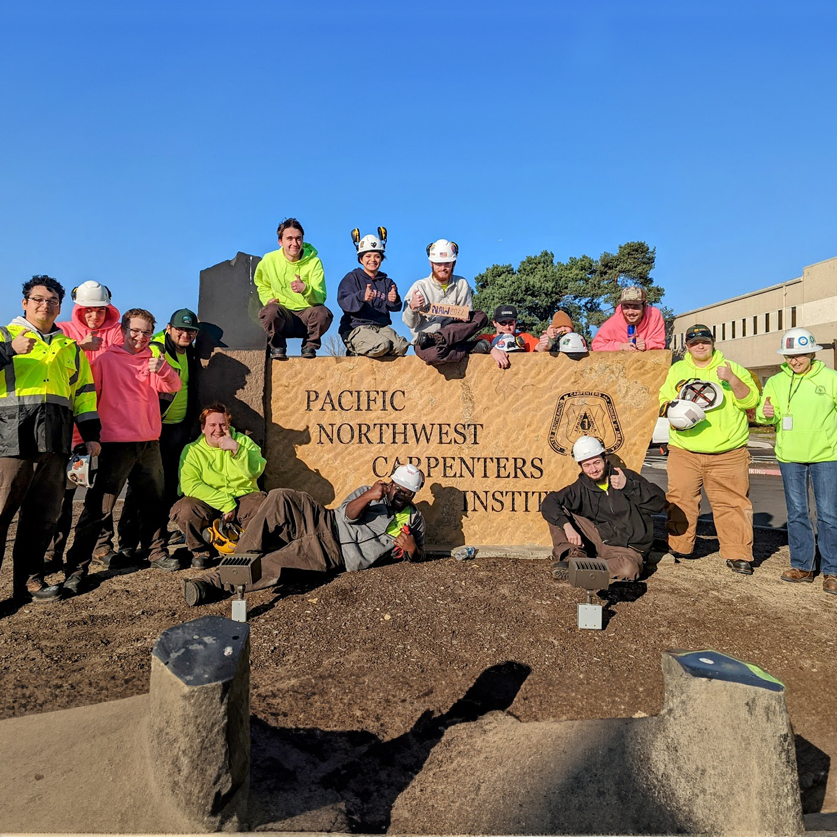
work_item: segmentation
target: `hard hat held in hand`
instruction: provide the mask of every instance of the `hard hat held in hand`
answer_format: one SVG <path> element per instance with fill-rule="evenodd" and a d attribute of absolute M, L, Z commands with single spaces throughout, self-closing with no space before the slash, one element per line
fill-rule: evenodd
<path fill-rule="evenodd" d="M 605 453 L 605 449 L 601 441 L 595 437 L 587 436 L 582 436 L 573 444 L 572 455 L 574 460 L 578 463 L 597 456 L 603 456 Z"/>
<path fill-rule="evenodd" d="M 408 464 L 397 467 L 391 476 L 392 482 L 414 493 L 418 492 L 421 488 L 424 482 L 424 474 L 414 465 Z"/>
<path fill-rule="evenodd" d="M 692 380 L 685 383 L 681 388 L 678 395 L 679 399 L 697 404 L 705 412 L 718 408 L 723 404 L 724 397 L 723 389 L 719 383 L 703 380 Z"/>
<path fill-rule="evenodd" d="M 559 351 L 568 354 L 584 354 L 589 352 L 585 338 L 580 334 L 573 332 L 569 332 L 560 337 L 559 344 Z"/>
<path fill-rule="evenodd" d="M 454 242 L 444 239 L 440 239 L 428 245 L 427 250 L 428 259 L 432 263 L 452 263 L 456 261 L 458 256 L 458 245 Z"/>
<path fill-rule="evenodd" d="M 792 328 L 783 335 L 781 343 L 782 347 L 776 352 L 781 355 L 793 355 L 813 353 L 822 350 L 822 346 L 818 345 L 812 333 L 806 329 L 802 328 Z"/>
<path fill-rule="evenodd" d="M 72 290 L 72 299 L 78 305 L 84 307 L 105 307 L 111 304 L 111 295 L 109 289 L 105 286 L 95 281 L 90 280 L 83 283 Z"/>
<path fill-rule="evenodd" d="M 496 348 L 503 352 L 507 352 L 525 351 L 525 343 L 520 335 L 507 334 L 497 335 L 490 344 L 492 349 Z"/>
<path fill-rule="evenodd" d="M 69 482 L 84 488 L 90 488 L 94 485 L 98 466 L 98 457 L 83 453 L 73 453 L 68 463 L 66 470 L 67 478 Z"/>
<path fill-rule="evenodd" d="M 690 429 L 705 419 L 705 412 L 699 405 L 693 402 L 684 400 L 674 400 L 669 403 L 666 412 L 666 417 L 672 427 L 677 430 L 686 430 Z"/>

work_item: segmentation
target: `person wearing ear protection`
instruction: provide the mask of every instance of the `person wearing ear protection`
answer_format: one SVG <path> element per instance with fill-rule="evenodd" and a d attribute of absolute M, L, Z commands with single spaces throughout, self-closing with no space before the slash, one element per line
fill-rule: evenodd
<path fill-rule="evenodd" d="M 488 354 L 491 350 L 488 341 L 473 339 L 489 324 L 486 315 L 481 311 L 473 311 L 472 291 L 465 278 L 453 273 L 459 250 L 457 243 L 440 238 L 426 247 L 431 267 L 431 275 L 414 283 L 406 294 L 402 318 L 413 334 L 416 354 L 429 365 L 435 366 L 458 362 L 472 352 Z M 468 319 L 461 319 L 431 313 L 431 304 L 454 305 L 469 309 Z"/>
<path fill-rule="evenodd" d="M 360 266 L 345 275 L 338 288 L 338 304 L 344 313 L 339 326 L 339 333 L 347 348 L 348 353 L 358 356 L 377 357 L 400 357 L 406 354 L 411 344 L 393 329 L 390 312 L 400 311 L 402 301 L 395 283 L 380 267 L 384 259 L 387 240 L 387 229 L 379 226 L 378 237 L 370 234 L 361 238 L 357 228 L 351 232 Z"/>

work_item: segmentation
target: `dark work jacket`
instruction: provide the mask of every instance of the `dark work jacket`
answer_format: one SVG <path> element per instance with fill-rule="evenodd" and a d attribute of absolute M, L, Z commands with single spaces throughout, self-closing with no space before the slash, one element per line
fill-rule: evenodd
<path fill-rule="evenodd" d="M 187 409 L 185 417 L 180 424 L 197 432 L 200 407 L 198 388 L 198 379 L 202 368 L 194 344 L 190 344 L 186 349 L 185 355 L 189 373 L 187 389 Z M 164 331 L 156 335 L 150 345 L 152 352 L 155 356 L 163 356 L 179 376 L 183 355 L 177 353 L 177 348 L 168 333 Z M 163 418 L 174 399 L 175 393 L 159 393 L 161 414 Z"/>
<path fill-rule="evenodd" d="M 653 526 L 652 515 L 663 511 L 666 500 L 663 490 L 635 472 L 627 469 L 621 469 L 627 480 L 625 487 L 620 490 L 611 487 L 605 492 L 598 488 L 592 479 L 582 472 L 574 483 L 558 491 L 548 493 L 542 504 L 541 513 L 548 523 L 559 526 L 572 522 L 568 513 L 577 514 L 591 520 L 596 526 L 604 542 L 612 546 L 631 547 L 643 553 L 649 552 L 653 542 Z M 608 461 L 607 470 L 608 480 L 612 479 L 613 469 Z"/>
<path fill-rule="evenodd" d="M 389 303 L 387 296 L 394 283 L 384 272 L 379 271 L 374 279 L 369 277 L 361 266 L 345 275 L 339 285 L 337 298 L 338 304 L 344 313 L 339 326 L 339 334 L 344 338 L 355 328 L 364 325 L 389 326 L 392 322 L 389 311 L 400 311 L 402 304 L 400 295 L 396 295 L 396 302 Z M 367 285 L 371 285 L 376 295 L 371 301 L 363 301 Z"/>

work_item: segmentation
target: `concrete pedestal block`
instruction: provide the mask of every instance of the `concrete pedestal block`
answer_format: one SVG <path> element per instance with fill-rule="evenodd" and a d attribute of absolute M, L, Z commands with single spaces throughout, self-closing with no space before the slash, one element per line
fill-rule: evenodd
<path fill-rule="evenodd" d="M 238 831 L 245 824 L 250 762 L 249 643 L 249 626 L 219 617 L 208 616 L 173 627 L 161 634 L 153 649 L 149 705 L 149 767 L 158 793 L 168 797 L 198 831 Z"/>
<path fill-rule="evenodd" d="M 254 280 L 255 269 L 262 258 L 238 251 L 234 258 L 200 271 L 200 284 L 198 314 L 201 322 L 219 346 L 231 349 L 263 349 L 266 345 L 266 337 L 258 319 L 261 306 Z"/>

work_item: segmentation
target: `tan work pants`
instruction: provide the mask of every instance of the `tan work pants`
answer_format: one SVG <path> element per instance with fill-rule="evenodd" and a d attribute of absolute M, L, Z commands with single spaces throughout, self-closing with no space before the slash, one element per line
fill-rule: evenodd
<path fill-rule="evenodd" d="M 639 551 L 630 547 L 623 547 L 605 544 L 594 522 L 587 518 L 570 513 L 572 524 L 582 537 L 582 549 L 591 557 L 598 557 L 606 562 L 612 579 L 633 581 L 639 577 L 643 566 L 643 556 Z M 566 557 L 574 547 L 567 538 L 563 528 L 549 523 L 549 530 L 552 538 L 554 555 L 559 560 L 566 560 Z"/>
<path fill-rule="evenodd" d="M 745 447 L 719 454 L 698 454 L 670 446 L 668 460 L 668 515 L 667 524 L 669 549 L 685 555 L 693 552 L 702 486 L 711 506 L 722 559 L 753 561 L 753 513 L 749 495 L 749 453 Z"/>

